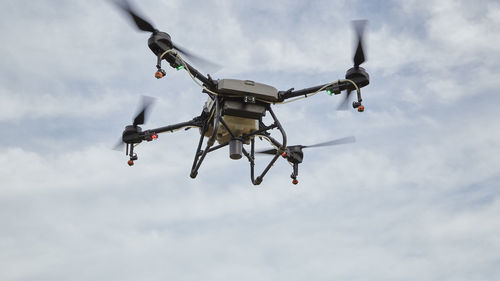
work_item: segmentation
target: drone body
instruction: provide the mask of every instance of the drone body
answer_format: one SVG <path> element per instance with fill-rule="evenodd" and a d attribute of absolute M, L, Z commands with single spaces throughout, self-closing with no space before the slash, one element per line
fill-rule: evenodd
<path fill-rule="evenodd" d="M 326 91 L 330 94 L 340 94 L 342 90 L 347 92 L 344 103 L 348 102 L 348 94 L 355 89 L 357 93 L 357 101 L 353 102 L 353 106 L 360 112 L 364 111 L 362 103 L 360 88 L 369 84 L 369 74 L 359 65 L 365 61 L 362 45 L 362 34 L 365 21 L 356 22 L 356 29 L 358 36 L 358 43 L 354 58 L 354 67 L 348 70 L 345 79 L 296 91 L 292 88 L 285 91 L 278 91 L 275 87 L 249 80 L 225 79 L 213 80 L 209 75 L 205 76 L 184 60 L 180 53 L 194 63 L 205 64 L 213 64 L 193 54 L 173 43 L 169 34 L 156 29 L 133 10 L 128 2 L 122 0 L 118 4 L 134 21 L 140 30 L 152 33 L 148 41 L 148 46 L 157 58 L 157 70 L 155 77 L 159 79 L 165 75 L 166 71 L 162 69 L 162 60 L 167 61 L 172 68 L 185 69 L 193 80 L 202 87 L 202 91 L 208 95 L 208 99 L 200 115 L 188 121 L 153 129 L 144 130 L 138 125 L 143 125 L 145 121 L 145 116 L 152 102 L 150 98 L 144 97 L 142 109 L 134 119 L 133 124 L 126 127 L 122 135 L 121 143 L 126 145 L 126 153 L 130 158 L 128 163 L 131 167 L 138 158 L 134 150 L 135 146 L 144 141 L 151 141 L 157 138 L 160 133 L 171 132 L 184 128 L 199 128 L 200 136 L 192 166 L 190 176 L 194 179 L 207 154 L 218 149 L 228 146 L 230 158 L 236 160 L 246 157 L 250 164 L 250 174 L 251 180 L 254 185 L 260 184 L 267 173 L 281 155 L 294 167 L 291 176 L 293 184 L 297 184 L 298 166 L 303 160 L 302 148 L 331 145 L 354 142 L 354 137 L 350 137 L 309 146 L 297 145 L 287 147 L 287 139 L 285 130 L 272 110 L 272 105 L 284 103 L 310 96 L 322 91 Z M 255 168 L 255 153 L 269 154 L 274 156 L 260 174 L 256 177 Z M 270 150 L 255 152 L 255 141 L 256 137 L 267 140 L 274 148 Z M 263 117 L 268 115 L 272 118 L 272 124 L 264 124 Z M 278 140 L 270 134 L 277 131 L 279 135 Z"/>

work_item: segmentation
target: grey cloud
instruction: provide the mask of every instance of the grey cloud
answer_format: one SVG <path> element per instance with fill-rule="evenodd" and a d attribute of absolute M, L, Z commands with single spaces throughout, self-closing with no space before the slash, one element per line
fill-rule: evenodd
<path fill-rule="evenodd" d="M 57 2 L 41 1 L 25 6 L 15 1 L 5 1 L 0 5 L 3 43 L 0 50 L 5 55 L 0 64 L 0 128 L 2 135 L 0 206 L 0 262 L 5 280 L 83 280 L 96 279 L 119 280 L 156 279 L 321 280 L 343 279 L 352 280 L 498 280 L 498 183 L 499 131 L 496 127 L 497 51 L 487 43 L 498 41 L 498 4 L 486 0 L 483 5 L 452 1 L 363 2 L 359 1 L 270 2 L 260 1 L 136 2 L 142 12 L 189 50 L 222 62 L 226 67 L 213 76 L 257 80 L 283 89 L 307 87 L 341 78 L 352 63 L 352 31 L 348 21 L 359 17 L 371 20 L 367 36 L 368 61 L 365 65 L 371 76 L 371 85 L 363 89 L 366 113 L 334 111 L 340 97 L 321 94 L 294 103 L 273 106 L 294 144 L 307 144 L 355 134 L 356 144 L 307 151 L 296 188 L 290 182 L 291 167 L 282 160 L 275 165 L 259 188 L 250 184 L 247 160 L 230 161 L 225 150 L 209 155 L 196 180 L 188 178 L 198 134 L 195 130 L 163 135 L 156 141 L 138 146 L 139 160 L 133 168 L 127 167 L 125 154 L 110 149 L 134 114 L 140 94 L 159 97 L 146 127 L 188 120 L 200 112 L 205 97 L 184 72 L 169 71 L 165 79 L 153 79 L 156 60 L 146 45 L 147 35 L 139 32 L 109 3 L 98 1 Z M 256 159 L 261 166 L 267 158 Z"/>

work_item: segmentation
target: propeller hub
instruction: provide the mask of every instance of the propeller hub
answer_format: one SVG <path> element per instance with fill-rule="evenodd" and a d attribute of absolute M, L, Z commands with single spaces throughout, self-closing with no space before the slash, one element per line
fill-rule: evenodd
<path fill-rule="evenodd" d="M 370 81 L 369 75 L 364 68 L 357 66 L 359 67 L 353 67 L 347 70 L 345 78 L 351 80 L 354 82 L 361 88 L 369 84 L 369 79 Z"/>
<path fill-rule="evenodd" d="M 125 129 L 122 134 L 122 141 L 125 143 L 131 144 L 132 143 L 138 143 L 142 142 L 142 140 L 139 134 L 143 131 L 142 130 L 141 127 L 132 125 L 129 125 L 125 127 Z"/>
<path fill-rule="evenodd" d="M 173 48 L 173 46 L 170 35 L 169 34 L 165 32 L 157 31 L 152 34 L 148 40 L 148 45 L 149 47 L 156 56 L 161 56 L 164 52 Z"/>
<path fill-rule="evenodd" d="M 294 163 L 302 163 L 303 159 L 303 150 L 302 152 L 303 146 L 301 145 L 295 145 L 293 146 L 288 146 L 287 148 L 287 152 L 286 157 L 289 162 Z"/>

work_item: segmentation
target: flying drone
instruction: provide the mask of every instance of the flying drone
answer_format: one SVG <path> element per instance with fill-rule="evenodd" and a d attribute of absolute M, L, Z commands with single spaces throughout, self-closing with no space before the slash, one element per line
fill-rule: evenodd
<path fill-rule="evenodd" d="M 152 129 L 143 130 L 140 126 L 144 124 L 153 99 L 148 97 L 143 97 L 141 109 L 134 119 L 132 124 L 125 127 L 118 148 L 126 146 L 126 154 L 129 158 L 128 165 L 133 166 L 138 157 L 135 148 L 138 144 L 155 140 L 160 133 L 173 132 L 182 129 L 199 128 L 200 136 L 190 173 L 190 178 L 196 178 L 199 170 L 208 153 L 229 146 L 229 158 L 236 160 L 246 157 L 250 164 L 250 178 L 253 185 L 259 185 L 274 163 L 281 157 L 287 160 L 293 168 L 291 176 L 293 184 L 297 184 L 298 166 L 303 160 L 303 149 L 349 143 L 356 141 L 353 136 L 307 146 L 303 145 L 287 145 L 286 132 L 272 109 L 272 105 L 282 104 L 311 96 L 323 91 L 329 94 L 339 95 L 342 91 L 346 91 L 343 102 L 340 103 L 339 109 L 346 109 L 351 92 L 356 91 L 357 99 L 351 106 L 359 112 L 364 111 L 360 89 L 369 84 L 369 74 L 360 66 L 365 60 L 362 41 L 366 20 L 353 21 L 357 42 L 353 60 L 354 66 L 347 71 L 344 79 L 299 90 L 292 88 L 279 92 L 275 87 L 249 80 L 227 79 L 213 79 L 209 74 L 203 75 L 194 67 L 183 59 L 185 58 L 193 64 L 214 64 L 197 56 L 174 43 L 168 33 L 158 30 L 148 21 L 139 15 L 126 0 L 114 2 L 132 19 L 139 30 L 152 33 L 148 40 L 148 46 L 157 58 L 155 78 L 159 79 L 165 76 L 166 72 L 162 67 L 162 62 L 166 61 L 172 68 L 186 71 L 193 81 L 197 83 L 208 97 L 200 115 L 188 121 Z M 255 169 L 255 153 L 272 155 L 273 157 L 260 174 L 256 176 Z M 273 148 L 262 151 L 255 151 L 255 137 L 270 143 Z M 272 120 L 272 124 L 265 124 L 263 120 L 268 113 Z M 280 135 L 279 140 L 272 136 L 272 132 Z"/>

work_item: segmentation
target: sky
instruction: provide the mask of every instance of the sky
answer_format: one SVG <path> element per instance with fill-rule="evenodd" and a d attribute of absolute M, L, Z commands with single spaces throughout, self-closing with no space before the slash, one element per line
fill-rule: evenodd
<path fill-rule="evenodd" d="M 195 180 L 188 177 L 199 135 L 196 129 L 161 135 L 157 141 L 137 146 L 139 160 L 130 168 L 124 153 L 111 150 L 138 109 L 141 94 L 157 98 L 144 129 L 186 121 L 198 115 L 207 98 L 185 72 L 168 69 L 165 79 L 154 79 L 156 59 L 147 46 L 148 34 L 137 31 L 131 22 L 108 1 L 58 0 L 23 1 L 1 0 L 0 5 L 0 123 L 2 152 L 0 158 L 0 280 L 401 280 L 498 280 L 500 276 L 500 164 L 500 132 L 498 124 L 500 49 L 500 2 L 494 1 L 409 0 L 405 1 L 182 1 L 168 0 L 136 1 L 134 6 L 160 29 L 169 33 L 175 43 L 224 66 L 211 77 L 246 79 L 268 84 L 281 90 L 305 88 L 341 79 L 352 65 L 354 38 L 351 20 L 367 18 L 365 67 L 371 77 L 370 85 L 362 89 L 365 112 L 335 110 L 342 97 L 321 93 L 307 99 L 272 107 L 287 132 L 289 144 L 311 144 L 353 135 L 358 140 L 355 144 L 306 150 L 296 187 L 290 182 L 291 167 L 280 158 L 257 188 L 250 183 L 248 160 L 231 160 L 226 149 L 209 154 Z M 256 159 L 259 171 L 269 158 L 265 156 Z"/>

